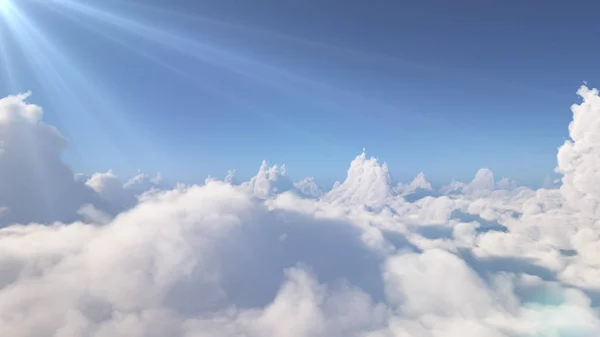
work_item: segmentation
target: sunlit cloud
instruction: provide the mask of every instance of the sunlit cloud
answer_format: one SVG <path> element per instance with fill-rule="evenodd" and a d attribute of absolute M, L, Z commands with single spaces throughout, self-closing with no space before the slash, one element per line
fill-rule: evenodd
<path fill-rule="evenodd" d="M 405 336 L 426 337 L 449 336 L 597 336 L 600 332 L 597 250 L 600 194 L 593 188 L 599 166 L 600 102 L 598 90 L 582 87 L 578 92 L 584 101 L 574 106 L 569 138 L 558 151 L 558 168 L 563 175 L 562 188 L 533 190 L 496 179 L 490 170 L 480 169 L 471 182 L 456 182 L 438 196 L 427 196 L 410 201 L 406 197 L 422 189 L 433 189 L 422 174 L 410 184 L 394 184 L 385 164 L 360 152 L 351 162 L 345 180 L 323 194 L 309 178 L 294 184 L 288 178 L 285 167 L 263 162 L 254 178 L 237 184 L 231 171 L 225 181 L 210 179 L 195 185 L 163 185 L 159 176 L 139 175 L 125 182 L 110 171 L 76 179 L 59 157 L 66 144 L 59 131 L 44 123 L 41 108 L 26 102 L 27 94 L 0 99 L 0 178 L 11 186 L 0 190 L 0 250 L 0 331 L 13 336 L 59 335 L 101 337 L 116 336 L 290 336 L 294 337 L 331 336 Z M 23 174 L 36 164 L 23 159 L 23 131 L 29 131 L 39 152 L 44 153 L 53 196 L 60 196 L 61 209 L 46 215 L 40 208 L 39 185 Z"/>

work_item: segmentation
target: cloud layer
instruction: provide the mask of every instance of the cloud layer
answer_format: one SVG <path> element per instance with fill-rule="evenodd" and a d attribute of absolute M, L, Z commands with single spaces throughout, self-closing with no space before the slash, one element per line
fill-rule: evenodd
<path fill-rule="evenodd" d="M 600 176 L 600 98 L 597 90 L 581 87 L 578 92 L 584 101 L 572 107 L 573 121 L 569 126 L 570 138 L 558 151 L 558 172 L 562 174 L 561 187 L 530 190 L 505 179 L 497 180 L 489 169 L 480 169 L 471 182 L 455 182 L 436 192 L 421 173 L 409 184 L 394 184 L 386 165 L 361 153 L 351 163 L 346 179 L 324 194 L 311 177 L 294 183 L 286 176 L 285 167 L 263 163 L 256 176 L 247 182 L 237 183 L 232 170 L 224 181 L 209 179 L 202 185 L 170 186 L 161 178 L 142 174 L 124 181 L 109 171 L 86 177 L 75 174 L 59 157 L 67 142 L 56 129 L 43 123 L 41 108 L 26 102 L 28 95 L 11 96 L 0 100 L 0 202 L 0 331 L 7 336 L 103 337 L 108 336 L 224 336 L 293 336 L 433 337 L 598 336 L 600 332 L 600 263 L 596 255 L 600 248 L 600 194 L 595 187 Z"/>

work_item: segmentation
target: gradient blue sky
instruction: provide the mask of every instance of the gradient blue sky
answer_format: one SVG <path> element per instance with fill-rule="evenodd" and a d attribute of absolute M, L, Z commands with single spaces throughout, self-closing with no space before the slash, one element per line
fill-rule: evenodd
<path fill-rule="evenodd" d="M 45 120 L 58 127 L 71 143 L 64 156 L 77 172 L 89 173 L 111 169 L 125 177 L 137 171 L 160 172 L 172 179 L 187 182 L 200 181 L 208 175 L 224 176 L 229 168 L 236 168 L 242 179 L 252 176 L 263 159 L 288 165 L 289 176 L 298 179 L 310 175 L 326 186 L 343 177 L 350 161 L 364 148 L 389 164 L 393 177 L 406 182 L 422 170 L 431 181 L 469 180 L 480 167 L 490 167 L 498 177 L 507 176 L 526 184 L 539 185 L 556 165 L 556 148 L 563 142 L 571 116 L 570 105 L 579 101 L 574 92 L 585 81 L 595 87 L 599 73 L 596 35 L 600 28 L 597 16 L 600 4 L 592 1 L 323 1 L 301 0 L 268 1 L 198 0 L 12 0 L 12 7 L 0 17 L 0 96 L 32 90 L 30 101 L 45 107 Z"/>

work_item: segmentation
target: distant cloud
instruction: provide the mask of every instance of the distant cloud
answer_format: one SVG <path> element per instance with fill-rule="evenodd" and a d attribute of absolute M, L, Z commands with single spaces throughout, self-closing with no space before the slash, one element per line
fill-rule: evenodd
<path fill-rule="evenodd" d="M 292 182 L 287 178 L 285 165 L 280 166 L 276 165 L 270 166 L 267 161 L 264 160 L 256 176 L 252 177 L 249 182 L 243 183 L 242 186 L 250 190 L 256 196 L 264 198 L 293 189 L 294 187 Z"/>
<path fill-rule="evenodd" d="M 365 151 L 364 151 L 352 161 L 349 168 L 346 180 L 340 184 L 336 184 L 332 190 L 328 192 L 324 199 L 329 202 L 335 204 L 354 204 L 379 207 L 384 205 L 388 200 L 396 195 L 388 169 L 387 164 L 380 164 L 376 158 L 367 158 Z"/>
<path fill-rule="evenodd" d="M 308 177 L 298 182 L 294 183 L 294 186 L 298 192 L 302 195 L 309 197 L 318 198 L 323 196 L 323 192 L 319 186 L 318 186 L 313 177 Z"/>
<path fill-rule="evenodd" d="M 569 128 L 571 138 L 558 150 L 558 170 L 562 175 L 562 186 L 531 190 L 506 179 L 496 180 L 492 171 L 481 168 L 470 182 L 456 182 L 436 192 L 421 173 L 410 184 L 395 184 L 386 165 L 361 153 L 352 161 L 345 180 L 324 194 L 311 177 L 294 183 L 286 176 L 285 167 L 263 163 L 251 181 L 238 183 L 232 170 L 224 181 L 209 178 L 203 185 L 168 185 L 161 176 L 141 175 L 123 181 L 111 171 L 87 177 L 76 175 L 59 159 L 67 143 L 57 130 L 41 122 L 42 109 L 26 103 L 26 94 L 0 99 L 0 204 L 5 227 L 0 230 L 0 331 L 6 336 L 140 336 L 293 337 L 334 336 L 389 337 L 394 336 L 429 337 L 596 336 L 600 334 L 600 267 L 597 254 L 600 240 L 598 179 L 600 170 L 600 99 L 597 91 L 582 87 L 578 92 L 585 100 L 573 108 L 573 121 Z M 417 198 L 408 198 L 419 191 L 428 191 Z"/>

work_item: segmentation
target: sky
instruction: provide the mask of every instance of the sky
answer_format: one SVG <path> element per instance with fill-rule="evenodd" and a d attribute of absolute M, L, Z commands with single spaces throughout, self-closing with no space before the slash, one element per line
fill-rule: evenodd
<path fill-rule="evenodd" d="M 3 336 L 36 337 L 206 337 L 600 337 L 600 92 L 593 79 L 597 76 L 592 5 L 581 2 L 565 6 L 482 1 L 449 5 L 444 2 L 392 3 L 276 2 L 73 0 L 0 0 L 0 309 L 0 330 Z"/>
<path fill-rule="evenodd" d="M 44 107 L 46 121 L 60 129 L 70 144 L 63 156 L 76 172 L 90 174 L 110 169 L 125 177 L 138 171 L 160 172 L 177 181 L 197 182 L 209 175 L 222 177 L 232 168 L 243 178 L 252 177 L 263 159 L 288 166 L 288 174 L 298 179 L 311 174 L 325 187 L 340 179 L 349 161 L 366 148 L 368 153 L 388 163 L 396 180 L 408 181 L 422 170 L 434 184 L 448 183 L 452 178 L 467 180 L 482 166 L 527 185 L 538 186 L 556 167 L 556 149 L 567 135 L 564 127 L 571 118 L 569 106 L 579 101 L 574 91 L 586 80 L 593 86 L 597 74 L 592 33 L 598 28 L 593 1 L 547 3 L 512 1 L 325 1 L 266 1 L 112 0 L 99 2 L 86 0 L 13 0 L 0 19 L 1 52 L 0 96 L 31 91 L 30 101 Z"/>

